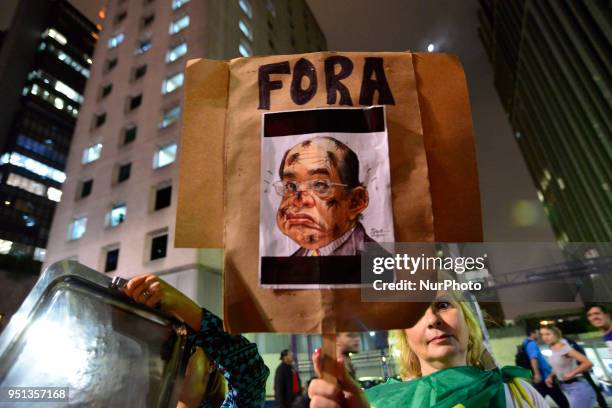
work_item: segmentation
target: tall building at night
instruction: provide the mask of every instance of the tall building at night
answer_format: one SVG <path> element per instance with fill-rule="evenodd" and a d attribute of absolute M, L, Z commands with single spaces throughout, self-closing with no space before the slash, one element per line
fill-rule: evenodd
<path fill-rule="evenodd" d="M 493 66 L 496 87 L 545 209 L 557 238 L 562 245 L 568 242 L 612 242 L 612 8 L 605 0 L 591 0 L 570 2 L 525 0 L 515 1 L 480 0 L 479 17 L 480 21 L 479 34 Z"/>
<path fill-rule="evenodd" d="M 177 161 L 185 64 L 191 58 L 229 59 L 241 56 L 317 51 L 326 49 L 326 40 L 305 1 L 253 0 L 203 1 L 199 0 L 110 0 L 100 14 L 105 17 L 78 120 L 69 158 L 64 193 L 54 221 L 45 265 L 68 258 L 105 273 L 127 277 L 147 272 L 157 274 L 212 311 L 221 313 L 221 286 L 222 252 L 214 249 L 175 249 L 174 242 L 178 171 Z"/>
<path fill-rule="evenodd" d="M 53 215 L 57 204 L 62 198 L 63 185 L 66 177 L 65 168 L 71 140 L 81 105 L 98 31 L 96 26 L 65 0 L 21 0 L 9 29 L 0 35 L 0 104 L 3 110 L 0 116 L 0 220 L 0 269 L 12 269 L 16 262 L 33 259 L 41 261 L 44 257 Z M 35 263 L 26 263 L 35 269 L 41 265 Z"/>

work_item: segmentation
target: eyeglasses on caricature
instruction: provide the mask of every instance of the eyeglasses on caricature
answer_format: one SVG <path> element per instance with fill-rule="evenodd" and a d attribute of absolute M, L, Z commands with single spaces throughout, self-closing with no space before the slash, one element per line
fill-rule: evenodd
<path fill-rule="evenodd" d="M 318 197 L 323 199 L 328 198 L 332 195 L 332 188 L 336 186 L 347 187 L 347 184 L 338 183 L 334 183 L 328 180 L 310 180 L 305 182 L 289 181 L 278 181 L 273 183 L 273 185 L 277 194 L 283 197 L 295 195 L 297 193 L 301 191 L 308 191 L 317 195 Z"/>

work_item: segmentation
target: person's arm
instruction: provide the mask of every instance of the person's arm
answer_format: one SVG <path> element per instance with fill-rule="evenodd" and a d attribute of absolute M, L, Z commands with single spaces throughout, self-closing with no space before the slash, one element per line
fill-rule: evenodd
<path fill-rule="evenodd" d="M 195 345 L 201 347 L 209 358 L 225 371 L 225 377 L 235 393 L 238 406 L 263 406 L 265 402 L 265 388 L 266 380 L 269 374 L 269 370 L 258 352 L 256 344 L 250 342 L 244 337 L 240 335 L 231 335 L 223 330 L 221 319 L 205 309 L 201 309 L 202 317 L 199 331 L 195 334 Z"/>
<path fill-rule="evenodd" d="M 537 346 L 532 340 L 525 345 L 525 350 L 530 360 L 530 364 L 533 372 L 533 383 L 536 384 L 540 383 L 542 380 L 542 378 L 538 363 L 537 354 Z"/>
<path fill-rule="evenodd" d="M 223 331 L 222 322 L 217 316 L 199 306 L 185 295 L 155 275 L 145 274 L 130 279 L 123 292 L 138 302 L 151 307 L 158 307 L 164 313 L 173 315 L 183 321 L 196 332 L 195 337 L 195 345 L 201 347 L 208 357 L 225 370 L 225 377 L 236 392 L 238 401 L 240 406 L 263 406 L 265 402 L 265 385 L 269 372 L 257 350 L 257 346 L 242 336 L 229 334 Z"/>
<path fill-rule="evenodd" d="M 567 380 L 572 378 L 579 374 L 589 371 L 593 366 L 592 362 L 589 361 L 587 357 L 573 349 L 572 349 L 566 354 L 570 357 L 575 359 L 579 364 L 575 369 L 570 371 L 565 374 L 564 379 Z"/>
<path fill-rule="evenodd" d="M 129 280 L 123 292 L 137 302 L 153 308 L 158 307 L 163 312 L 174 316 L 183 321 L 195 331 L 199 331 L 202 318 L 202 313 L 200 307 L 193 301 L 175 288 L 164 281 L 157 276 L 152 274 L 143 274 Z"/>
<path fill-rule="evenodd" d="M 542 379 L 538 364 L 538 360 L 534 358 L 531 358 L 530 361 L 531 367 L 533 371 L 534 375 L 533 376 L 533 381 L 535 384 L 540 383 Z"/>

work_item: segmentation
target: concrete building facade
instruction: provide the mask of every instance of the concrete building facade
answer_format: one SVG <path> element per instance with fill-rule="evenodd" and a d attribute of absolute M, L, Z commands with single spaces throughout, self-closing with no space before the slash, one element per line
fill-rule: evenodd
<path fill-rule="evenodd" d="M 180 132 L 183 74 L 186 61 L 193 58 L 229 59 L 242 56 L 319 51 L 326 49 L 326 41 L 305 1 L 252 0 L 205 1 L 199 0 L 110 0 L 102 11 L 103 26 L 91 71 L 69 156 L 64 194 L 53 223 L 45 266 L 68 258 L 102 272 L 127 278 L 147 272 L 155 273 L 211 311 L 222 316 L 221 295 L 222 251 L 217 249 L 175 249 L 174 242 L 178 171 L 177 158 Z M 288 336 L 257 336 L 262 353 L 270 349 L 273 367 L 279 350 L 288 346 Z"/>

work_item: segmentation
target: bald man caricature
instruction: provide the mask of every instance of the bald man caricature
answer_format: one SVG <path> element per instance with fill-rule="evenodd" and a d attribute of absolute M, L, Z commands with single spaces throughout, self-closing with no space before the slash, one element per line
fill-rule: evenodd
<path fill-rule="evenodd" d="M 332 137 L 323 136 L 310 139 L 297 144 L 285 152 L 279 168 L 280 181 L 274 183 L 275 190 L 282 198 L 276 216 L 277 225 L 281 232 L 297 243 L 301 247 L 292 256 L 359 255 L 364 251 L 364 242 L 375 242 L 368 236 L 359 220 L 362 213 L 368 206 L 369 200 L 367 189 L 359 180 L 359 160 L 355 152 L 343 143 Z"/>

